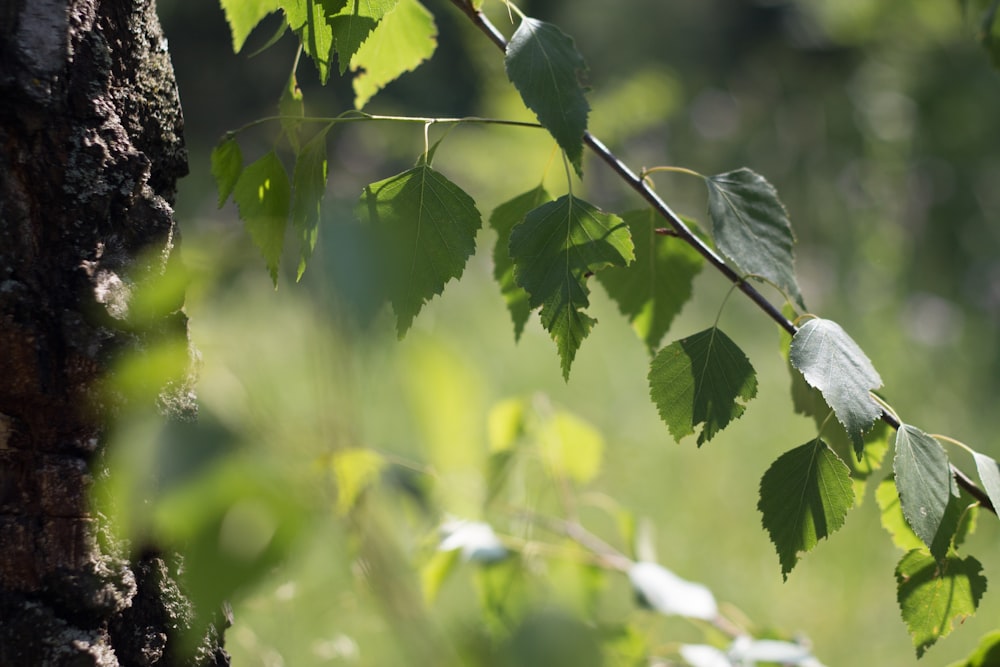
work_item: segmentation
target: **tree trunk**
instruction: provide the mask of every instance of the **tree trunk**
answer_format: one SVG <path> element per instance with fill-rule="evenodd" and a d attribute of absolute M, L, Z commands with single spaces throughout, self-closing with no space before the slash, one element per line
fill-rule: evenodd
<path fill-rule="evenodd" d="M 89 507 L 88 490 L 100 470 L 108 423 L 121 404 L 98 391 L 97 382 L 124 351 L 140 351 L 161 334 L 187 335 L 180 303 L 137 328 L 128 297 L 146 281 L 156 280 L 176 258 L 178 237 L 172 209 L 176 180 L 187 172 L 180 105 L 166 43 L 156 17 L 154 0 L 4 0 L 0 5 L 0 667 L 47 665 L 221 665 L 229 662 L 214 628 L 195 654 L 182 656 L 175 637 L 191 624 L 192 609 L 177 587 L 175 564 L 152 553 L 131 557 L 109 554 L 98 517 Z"/>

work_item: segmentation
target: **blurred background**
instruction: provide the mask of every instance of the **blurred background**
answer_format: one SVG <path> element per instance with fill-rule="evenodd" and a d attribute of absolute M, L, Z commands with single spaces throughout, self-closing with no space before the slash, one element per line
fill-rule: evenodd
<path fill-rule="evenodd" d="M 230 204 L 218 211 L 208 155 L 222 133 L 274 112 L 296 52 L 292 35 L 251 59 L 281 22 L 274 16 L 256 30 L 243 54 L 233 54 L 227 24 L 216 3 L 159 0 L 184 108 L 192 174 L 182 182 L 176 206 L 191 274 L 187 306 L 194 344 L 200 349 L 202 415 L 241 452 L 242 465 L 285 471 L 293 481 L 338 447 L 369 446 L 415 470 L 400 487 L 434 480 L 436 502 L 450 512 L 472 514 L 481 506 L 490 407 L 509 396 L 535 396 L 585 418 L 604 435 L 603 466 L 587 491 L 608 496 L 652 524 L 659 561 L 684 578 L 702 582 L 757 624 L 807 636 L 824 664 L 914 664 L 913 648 L 896 606 L 893 570 L 901 555 L 883 533 L 871 491 L 840 532 L 805 556 L 785 583 L 756 508 L 759 478 L 779 454 L 815 436 L 811 421 L 793 415 L 775 326 L 738 297 L 727 300 L 719 325 L 746 351 L 758 373 L 760 389 L 743 417 L 699 450 L 692 438 L 675 444 L 647 396 L 647 351 L 595 282 L 591 286 L 596 328 L 578 353 L 568 384 L 562 380 L 554 346 L 534 317 L 518 344 L 492 275 L 493 232 L 485 228 L 463 278 L 426 306 L 405 338 L 398 342 L 389 313 L 364 311 L 366 289 L 378 274 L 352 242 L 351 211 L 364 185 L 409 168 L 424 148 L 421 125 L 352 124 L 331 132 L 328 194 L 315 257 L 298 285 L 289 254 L 277 291 Z M 673 164 L 711 175 L 748 165 L 776 185 L 796 230 L 798 277 L 811 312 L 838 321 L 869 355 L 885 382 L 884 394 L 904 419 L 928 432 L 948 434 L 996 458 L 1000 356 L 1000 81 L 957 2 L 933 0 L 705 0 L 701 2 L 538 0 L 518 5 L 528 15 L 555 23 L 572 36 L 590 66 L 591 131 L 634 169 Z M 407 646 L 393 616 L 360 590 L 352 548 L 359 539 L 346 523 L 315 517 L 328 489 L 299 484 L 282 513 L 309 515 L 233 602 L 236 621 L 227 638 L 236 665 L 407 664 Z M 502 55 L 445 0 L 426 0 L 439 28 L 434 59 L 378 94 L 364 110 L 384 114 L 531 118 L 503 74 Z M 438 150 L 434 166 L 474 196 L 485 220 L 496 205 L 543 180 L 555 196 L 566 191 L 562 167 L 549 168 L 553 142 L 537 131 L 463 126 L 452 131 Z M 385 498 L 360 530 L 394 534 L 402 549 L 419 549 L 434 523 L 400 500 Z M 663 344 L 711 326 L 729 289 L 720 277 L 706 270 Z M 968 654 L 1000 616 L 1000 599 L 988 591 L 978 614 L 929 651 L 925 664 L 944 664 Z M 431 610 L 441 626 L 475 644 L 473 586 L 457 575 L 446 581 Z M 573 189 L 604 210 L 623 211 L 642 205 L 603 165 L 585 156 L 584 180 Z M 323 88 L 306 60 L 298 74 L 308 115 L 334 116 L 353 106 L 350 80 L 335 77 Z M 704 186 L 689 177 L 656 175 L 656 189 L 681 214 L 705 220 Z M 967 549 L 996 578 L 997 519 L 984 513 Z M 700 641 L 688 622 L 646 616 L 637 621 L 652 634 L 676 641 Z M 608 575 L 600 596 L 610 615 L 632 614 L 625 577 Z M 247 162 L 269 150 L 280 128 L 266 127 L 240 138 Z M 250 508 L 229 521 L 266 536 L 281 532 Z M 487 0 L 486 9 L 507 36 L 514 32 L 502 3 Z M 593 530 L 626 550 L 608 517 L 593 516 Z M 972 460 L 954 448 L 951 459 L 971 473 Z"/>

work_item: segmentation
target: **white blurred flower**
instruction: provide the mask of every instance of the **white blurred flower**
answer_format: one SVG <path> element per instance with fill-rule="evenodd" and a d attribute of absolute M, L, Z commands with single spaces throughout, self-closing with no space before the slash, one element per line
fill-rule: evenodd
<path fill-rule="evenodd" d="M 700 584 L 686 581 L 660 565 L 652 562 L 637 562 L 628 570 L 628 575 L 634 589 L 645 602 L 653 609 L 667 615 L 678 615 L 706 620 L 714 620 L 718 614 L 718 608 L 714 597 L 708 588 Z"/>
<path fill-rule="evenodd" d="M 706 645 L 681 645 L 679 652 L 682 658 L 692 667 L 732 667 L 732 664 L 728 657 L 725 653 L 714 647 Z"/>
<path fill-rule="evenodd" d="M 441 528 L 442 538 L 438 547 L 438 551 L 451 551 L 460 549 L 462 557 L 465 561 L 473 561 L 481 563 L 492 563 L 504 559 L 508 554 L 506 547 L 502 544 L 489 524 L 459 519 L 450 519 L 442 524 Z"/>
<path fill-rule="evenodd" d="M 822 667 L 806 646 L 791 642 L 772 640 L 755 640 L 748 636 L 742 636 L 735 639 L 728 650 L 728 655 L 733 665 L 750 667 L 759 662 L 765 662 L 808 667 Z"/>

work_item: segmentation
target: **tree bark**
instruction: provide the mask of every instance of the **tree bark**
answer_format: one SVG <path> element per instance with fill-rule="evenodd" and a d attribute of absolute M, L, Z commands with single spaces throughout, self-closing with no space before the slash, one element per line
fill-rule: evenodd
<path fill-rule="evenodd" d="M 44 665 L 223 665 L 229 662 L 214 627 L 194 655 L 177 648 L 177 637 L 192 624 L 192 608 L 178 588 L 176 563 L 153 553 L 132 557 L 111 547 L 87 495 L 94 479 L 100 476 L 108 425 L 122 402 L 99 391 L 98 382 L 125 351 L 141 351 L 162 335 L 187 335 L 181 300 L 138 327 L 129 297 L 146 282 L 156 280 L 177 257 L 178 235 L 172 209 L 176 180 L 187 173 L 182 114 L 166 43 L 156 17 L 154 0 L 4 0 L 0 5 L 0 667 Z M 187 394 L 173 404 L 177 412 L 193 411 L 194 398 Z"/>

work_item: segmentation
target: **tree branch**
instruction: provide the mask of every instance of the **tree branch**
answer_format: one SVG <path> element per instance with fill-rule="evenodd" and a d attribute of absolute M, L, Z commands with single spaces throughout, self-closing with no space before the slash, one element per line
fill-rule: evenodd
<path fill-rule="evenodd" d="M 587 130 L 582 138 L 585 144 L 672 226 L 672 233 L 661 233 L 681 238 L 699 253 L 728 280 L 747 296 L 752 302 L 781 328 L 794 337 L 799 328 L 751 284 L 726 263 L 724 259 L 692 232 L 681 219 L 644 180 L 620 160 L 596 137 Z M 506 52 L 507 40 L 485 15 L 473 6 L 471 0 L 450 0 L 454 5 L 502 51 Z M 987 494 L 959 469 L 950 464 L 952 474 L 958 485 L 976 499 L 985 508 L 997 516 L 997 511 Z M 881 420 L 898 431 L 900 421 L 883 408 Z"/>

